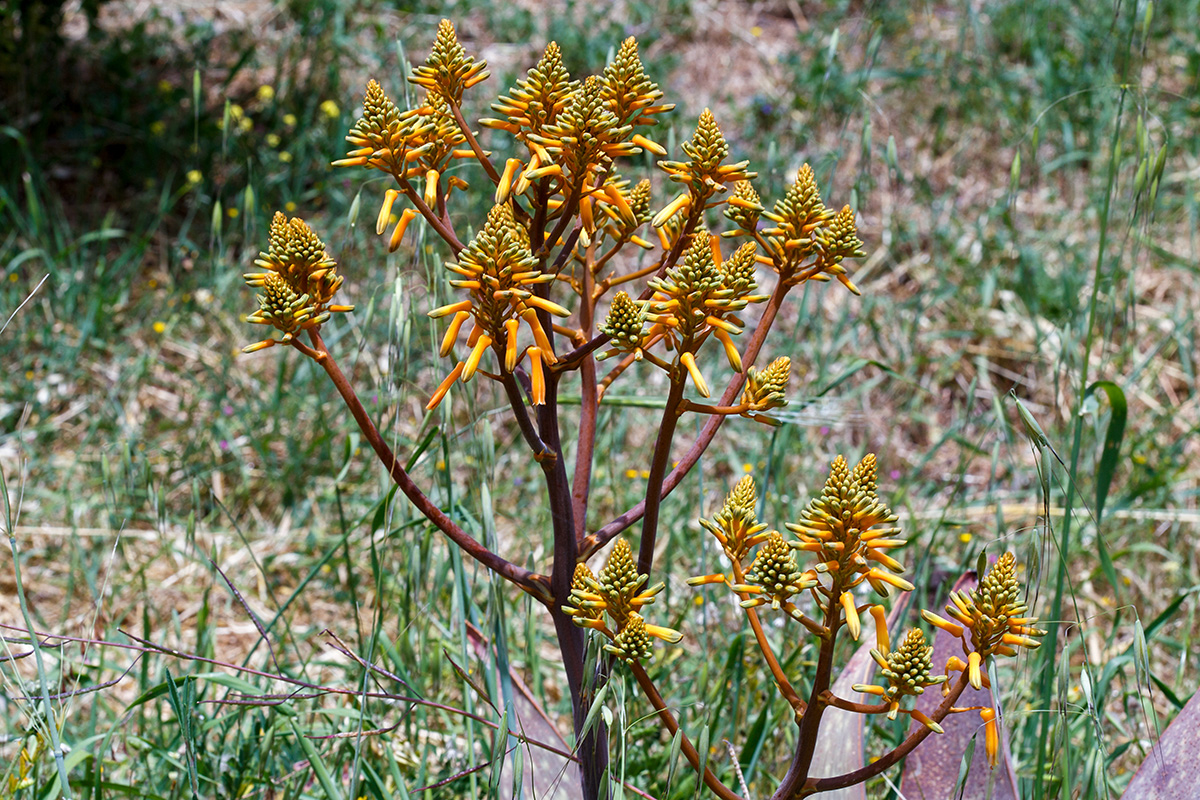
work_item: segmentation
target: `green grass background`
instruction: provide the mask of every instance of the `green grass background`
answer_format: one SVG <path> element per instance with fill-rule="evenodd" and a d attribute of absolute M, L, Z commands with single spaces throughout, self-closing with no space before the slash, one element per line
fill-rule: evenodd
<path fill-rule="evenodd" d="M 835 455 L 879 454 L 882 494 L 901 515 L 922 604 L 931 607 L 982 552 L 1015 551 L 1058 644 L 1004 666 L 999 680 L 1021 792 L 1034 797 L 1117 797 L 1161 730 L 1198 686 L 1195 646 L 1200 570 L 1196 308 L 1200 305 L 1200 43 L 1196 0 L 1091 5 L 1067 1 L 920 4 L 650 1 L 599 12 L 588 3 L 299 1 L 241 4 L 206 18 L 166 4 L 138 17 L 122 2 L 104 3 L 94 26 L 68 15 L 64 41 L 45 45 L 75 79 L 54 87 L 10 61 L 0 146 L 0 451 L 12 548 L 0 578 L 0 776 L 18 776 L 28 734 L 61 739 L 73 797 L 362 797 L 476 797 L 511 791 L 500 725 L 509 666 L 565 732 L 569 718 L 548 623 L 531 602 L 474 567 L 394 497 L 324 376 L 294 352 L 235 355 L 258 334 L 242 321 L 255 303 L 242 281 L 275 209 L 306 216 L 339 260 L 356 313 L 327 327 L 327 339 L 395 448 L 445 509 L 516 562 L 547 566 L 538 476 L 491 390 L 458 391 L 432 416 L 422 406 L 448 367 L 433 356 L 440 331 L 423 312 L 449 298 L 437 242 L 421 229 L 391 256 L 369 230 L 384 185 L 332 167 L 369 75 L 402 97 L 404 62 L 422 59 L 442 15 L 494 73 L 469 99 L 477 116 L 556 39 L 575 77 L 598 72 L 624 36 L 637 35 L 647 69 L 678 107 L 658 132 L 671 146 L 688 136 L 701 109 L 713 107 L 737 158 L 751 158 L 764 199 L 777 199 L 802 162 L 813 164 L 829 205 L 856 207 L 869 256 L 851 270 L 863 298 L 821 285 L 790 298 L 763 355 L 793 358 L 792 404 L 779 430 L 732 420 L 691 478 L 664 504 L 661 567 L 669 586 L 655 610 L 687 636 L 678 647 L 660 647 L 652 672 L 694 740 L 706 733 L 712 765 L 733 782 L 733 751 L 756 798 L 770 793 L 792 750 L 783 705 L 725 603 L 682 582 L 717 565 L 696 521 L 747 471 L 764 493 L 759 516 L 777 527 L 796 518 Z M 641 497 L 661 392 L 651 378 L 613 389 L 631 403 L 602 408 L 591 521 L 597 527 Z M 632 686 L 617 678 L 606 701 L 615 721 L 614 764 L 627 781 L 655 797 L 693 797 L 696 784 Z M 60 766 L 42 750 L 17 798 L 55 797 Z M 776 631 L 789 670 L 811 667 L 813 643 Z M 900 741 L 902 727 L 870 726 L 869 753 Z M 461 204 L 461 230 L 486 207 L 481 198 Z M 28 628 L 78 639 L 44 638 L 34 653 Z M 473 648 L 467 622 L 497 646 Z M 1045 434 L 1031 437 L 1014 397 Z M 474 721 L 428 703 L 462 708 L 492 723 Z M 891 783 L 877 781 L 868 796 L 894 797 Z M 1135 659 L 1139 623 L 1150 657 Z M 200 658 L 257 669 L 238 673 Z"/>

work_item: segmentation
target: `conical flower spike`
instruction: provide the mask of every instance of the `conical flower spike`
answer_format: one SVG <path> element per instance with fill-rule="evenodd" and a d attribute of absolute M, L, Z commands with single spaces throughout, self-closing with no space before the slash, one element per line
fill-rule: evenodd
<path fill-rule="evenodd" d="M 458 40 L 453 24 L 444 18 L 439 25 L 437 35 L 431 53 L 423 65 L 415 68 L 408 80 L 436 93 L 460 107 L 463 91 L 487 78 L 486 62 L 475 62 L 473 57 L 469 56 Z"/>
<path fill-rule="evenodd" d="M 752 179 L 755 175 L 746 169 L 749 162 L 745 161 L 727 165 L 721 164 L 729 152 L 729 147 L 711 111 L 707 108 L 701 114 L 691 141 L 680 146 L 689 158 L 686 162 L 662 161 L 658 163 L 659 168 L 667 172 L 670 179 L 686 185 L 693 202 L 703 202 L 714 195 L 726 192 L 726 184 Z"/>
<path fill-rule="evenodd" d="M 547 127 L 552 126 L 578 88 L 578 82 L 572 82 L 563 64 L 561 51 L 557 43 L 551 42 L 538 62 L 516 86 L 492 105 L 493 110 L 505 115 L 505 119 L 486 119 L 479 121 L 483 126 L 506 130 L 528 144 L 534 159 L 530 166 L 536 162 L 544 165 L 552 160 L 540 144 L 528 138 L 528 134 L 541 135 Z M 518 187 L 517 194 L 524 193 Z M 498 196 L 497 202 L 503 202 Z"/>
<path fill-rule="evenodd" d="M 751 603 L 755 605 L 769 601 L 773 608 L 779 608 L 781 604 L 803 589 L 815 585 L 815 581 L 809 578 L 797 565 L 791 547 L 778 532 L 773 531 L 761 547 L 746 577 L 746 585 L 760 587 L 766 598 L 755 598 L 742 604 Z"/>
<path fill-rule="evenodd" d="M 613 298 L 608 315 L 600 328 L 601 332 L 609 336 L 614 350 L 618 352 L 631 352 L 637 349 L 642 341 L 646 318 L 644 308 L 637 303 L 624 291 L 619 291 Z"/>
<path fill-rule="evenodd" d="M 264 293 L 258 297 L 259 309 L 246 318 L 252 323 L 272 325 L 284 333 L 282 340 L 264 340 L 248 347 L 244 352 L 252 352 L 280 343 L 290 342 L 300 331 L 315 329 L 330 318 L 331 313 L 353 310 L 353 306 L 331 304 L 344 279 L 337 272 L 337 264 L 328 254 L 322 241 L 304 221 L 298 218 L 288 219 L 281 213 L 276 213 L 270 226 L 268 250 L 260 253 L 254 264 L 265 272 L 243 274 L 248 286 L 264 289 Z"/>
<path fill-rule="evenodd" d="M 787 405 L 785 393 L 790 375 L 790 359 L 786 356 L 775 359 L 764 369 L 750 368 L 747 374 L 747 383 L 743 393 L 742 402 L 755 411 L 765 411 Z"/>
<path fill-rule="evenodd" d="M 645 76 L 639 55 L 637 39 L 630 37 L 623 42 L 614 59 L 605 70 L 603 76 L 603 94 L 619 124 L 646 124 L 652 122 L 651 115 L 673 110 L 674 104 L 656 105 L 664 96 L 657 86 Z M 659 155 L 666 155 L 663 150 Z"/>
<path fill-rule="evenodd" d="M 789 272 L 799 267 L 803 261 L 817 252 L 817 245 L 814 239 L 814 230 L 834 216 L 833 212 L 826 208 L 820 197 L 812 168 L 806 163 L 799 170 L 795 181 L 781 200 L 777 201 L 771 212 L 763 212 L 762 216 L 775 223 L 775 227 L 767 228 L 760 232 L 770 240 L 779 265 Z"/>
<path fill-rule="evenodd" d="M 968 594 L 952 593 L 951 602 L 946 608 L 947 612 L 970 633 L 969 647 L 981 660 L 993 655 L 1013 655 L 1019 647 L 1034 649 L 1040 645 L 1036 637 L 1044 636 L 1046 632 L 1032 627 L 1036 617 L 1027 616 L 1028 606 L 1020 601 L 1020 583 L 1016 577 L 1016 561 L 1012 553 L 1004 553 L 984 577 L 977 588 Z M 974 673 L 980 670 L 979 663 L 969 663 L 973 670 L 971 674 L 972 686 L 978 682 Z M 942 619 L 941 628 L 954 624 Z"/>
<path fill-rule="evenodd" d="M 627 623 L 622 629 L 604 649 L 608 652 L 629 663 L 650 659 L 652 655 L 651 641 L 644 622 L 638 614 L 632 612 L 629 616 Z"/>
<path fill-rule="evenodd" d="M 712 520 L 701 519 L 700 524 L 710 532 L 721 544 L 728 559 L 735 565 L 740 568 L 752 548 L 769 538 L 766 524 L 759 523 L 755 511 L 757 499 L 754 479 L 748 475 L 742 478 L 728 494 L 721 509 L 715 514 Z"/>
<path fill-rule="evenodd" d="M 798 524 L 787 524 L 788 528 L 799 535 L 798 549 L 816 554 L 823 568 L 838 575 L 851 586 L 865 579 L 878 593 L 886 596 L 890 586 L 911 591 L 912 584 L 886 570 L 899 571 L 903 567 L 896 560 L 882 555 L 882 551 L 903 545 L 905 540 L 888 538 L 900 529 L 893 527 L 879 527 L 895 522 L 897 518 L 878 498 L 876 491 L 876 462 L 873 455 L 867 455 L 852 472 L 842 456 L 835 459 L 821 497 L 810 501 Z M 873 560 L 879 567 L 870 566 Z"/>

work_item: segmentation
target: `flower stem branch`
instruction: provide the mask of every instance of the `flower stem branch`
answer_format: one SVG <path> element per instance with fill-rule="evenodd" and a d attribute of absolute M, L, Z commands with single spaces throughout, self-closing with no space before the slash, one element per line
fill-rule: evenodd
<path fill-rule="evenodd" d="M 683 394 L 686 383 L 686 372 L 679 368 L 671 376 L 671 382 L 656 441 L 649 473 L 637 569 L 639 574 L 650 575 L 653 564 L 660 506 L 665 493 L 660 490 L 670 457 L 671 445 L 682 409 Z"/>
<path fill-rule="evenodd" d="M 714 415 L 705 423 L 698 438 L 662 483 L 660 500 L 671 492 L 693 468 L 712 441 L 726 417 L 722 415 Z M 790 287 L 779 281 L 776 285 L 764 308 L 753 335 L 743 351 L 742 362 L 747 369 L 753 365 L 786 295 Z M 643 516 L 647 505 L 644 500 L 584 539 L 581 555 L 586 558 L 593 554 Z M 745 380 L 745 373 L 738 373 L 731 379 L 720 400 L 720 405 L 730 405 L 741 391 Z"/>
<path fill-rule="evenodd" d="M 896 764 L 925 740 L 933 731 L 928 727 L 921 725 L 915 730 L 895 749 L 885 754 L 875 761 L 858 770 L 833 777 L 809 779 L 800 791 L 789 794 L 782 794 L 782 788 L 773 796 L 772 800 L 787 800 L 794 797 L 803 797 L 820 792 L 832 791 L 861 783 L 881 774 Z M 959 677 L 934 713 L 930 717 L 934 722 L 939 723 L 946 718 L 965 689 L 968 685 L 968 679 L 964 671 Z"/>
<path fill-rule="evenodd" d="M 477 160 L 482 166 L 493 184 L 499 185 L 501 177 L 481 147 L 466 121 L 459 106 L 451 99 L 447 98 L 447 104 L 456 123 Z"/>
<path fill-rule="evenodd" d="M 416 485 L 383 439 L 333 357 L 328 351 L 318 331 L 312 328 L 309 332 L 313 348 L 325 356 L 316 360 L 329 376 L 364 435 L 394 482 L 423 515 L 466 553 L 489 569 L 517 586 L 544 604 L 551 605 L 553 601 L 547 577 L 530 571 L 508 561 L 479 543 L 456 524 Z"/>
<path fill-rule="evenodd" d="M 657 711 L 660 719 L 672 737 L 679 731 L 679 724 L 640 663 L 631 663 L 630 668 L 643 692 Z M 745 800 L 740 796 L 723 784 L 707 766 L 703 769 L 703 782 L 715 795 L 723 800 Z M 695 771 L 699 772 L 701 768 L 700 756 L 686 734 L 681 734 L 681 750 Z"/>

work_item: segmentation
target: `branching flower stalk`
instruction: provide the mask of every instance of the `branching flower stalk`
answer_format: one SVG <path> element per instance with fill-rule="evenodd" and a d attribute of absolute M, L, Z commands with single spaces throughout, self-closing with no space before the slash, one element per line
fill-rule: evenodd
<path fill-rule="evenodd" d="M 827 209 L 808 164 L 769 209 L 755 189 L 748 161 L 734 161 L 715 115 L 705 109 L 675 161 L 651 134 L 656 116 L 673 108 L 645 73 L 635 38 L 626 39 L 604 72 L 580 80 L 570 77 L 553 42 L 533 68 L 491 106 L 496 116 L 478 121 L 491 139 L 483 142 L 464 117 L 464 95 L 489 76 L 485 64 L 467 53 L 449 20 L 441 21 L 430 55 L 408 75 L 424 94 L 411 108 L 400 108 L 374 79 L 366 86 L 362 115 L 346 135 L 350 150 L 334 166 L 382 172 L 393 182 L 381 198 L 375 230 L 395 252 L 413 224 L 425 224 L 445 243 L 452 301 L 428 312 L 443 328 L 438 352 L 448 365 L 424 402 L 428 410 L 481 382 L 495 382 L 506 398 L 521 442 L 542 470 L 551 523 L 546 573 L 524 568 L 472 538 L 418 486 L 385 441 L 320 334 L 323 325 L 354 307 L 333 302 L 345 280 L 319 236 L 304 221 L 275 215 L 267 248 L 244 278 L 262 293 L 249 320 L 280 332 L 246 347 L 246 353 L 288 344 L 322 366 L 388 474 L 412 504 L 458 548 L 544 605 L 554 625 L 571 698 L 584 799 L 595 800 L 610 781 L 605 727 L 583 728 L 589 708 L 585 637 L 599 637 L 610 664 L 594 666 L 601 678 L 612 668 L 628 667 L 669 733 L 679 724 L 646 670 L 657 640 L 677 645 L 684 635 L 654 622 L 653 605 L 664 584 L 652 581 L 662 499 L 686 477 L 729 417 L 779 424 L 770 413 L 786 405 L 791 363 L 785 355 L 755 366 L 788 292 L 810 281 L 837 281 L 858 295 L 844 263 L 865 256 L 852 209 Z M 782 534 L 757 520 L 755 483 L 746 477 L 704 527 L 718 541 L 729 568 L 690 580 L 694 586 L 723 585 L 743 611 L 761 656 L 798 726 L 796 751 L 774 797 L 780 800 L 856 783 L 883 772 L 939 727 L 965 687 L 987 685 L 984 661 L 1038 645 L 1010 556 L 1002 559 L 973 594 L 953 598 L 951 621 L 926 612 L 926 621 L 961 638 L 964 651 L 937 674 L 921 631 L 910 630 L 893 651 L 882 605 L 865 597 L 912 589 L 892 552 L 904 545 L 894 516 L 877 494 L 875 456 L 867 456 L 853 469 L 839 456 L 823 491 Z M 667 396 L 649 463 L 645 497 L 606 523 L 589 517 L 599 402 L 614 382 L 657 369 L 666 374 Z M 922 725 L 900 747 L 869 765 L 832 779 L 808 776 L 824 710 L 832 705 L 865 714 L 908 715 Z M 854 703 L 832 695 L 833 653 L 840 633 L 859 639 L 863 613 L 875 618 L 877 683 L 855 687 L 880 702 Z M 778 659 L 759 614 L 781 614 L 820 642 L 816 670 L 809 675 L 788 673 Z M 570 475 L 564 454 L 558 392 L 578 372 L 582 402 Z M 454 214 L 453 192 L 474 192 L 458 162 L 480 166 L 491 208 L 482 221 Z M 680 749 L 716 797 L 738 798 L 684 735 Z M 643 152 L 655 156 L 663 183 L 625 178 L 618 171 Z M 674 434 L 684 413 L 707 416 L 699 436 L 678 456 Z M 938 684 L 947 692 L 937 712 L 928 718 L 911 707 L 911 698 Z M 616 538 L 602 568 L 595 573 L 586 563 Z M 637 552 L 620 534 L 641 519 Z M 713 362 L 724 362 L 729 375 L 718 384 Z M 490 161 L 496 151 L 513 153 L 502 165 Z M 720 216 L 723 230 L 708 228 Z"/>

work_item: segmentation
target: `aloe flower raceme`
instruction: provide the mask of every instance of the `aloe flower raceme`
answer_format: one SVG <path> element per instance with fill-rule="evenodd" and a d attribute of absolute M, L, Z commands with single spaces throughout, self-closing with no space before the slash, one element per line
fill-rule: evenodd
<path fill-rule="evenodd" d="M 244 274 L 247 285 L 264 289 L 258 297 L 259 309 L 247 317 L 247 321 L 259 324 L 272 325 L 284 334 L 279 340 L 269 338 L 243 348 L 247 353 L 290 342 L 302 331 L 316 328 L 328 320 L 332 313 L 351 311 L 353 306 L 332 304 L 333 299 L 344 279 L 337 271 L 337 264 L 328 254 L 322 241 L 303 220 L 296 218 L 289 220 L 278 211 L 271 222 L 268 251 L 260 254 L 253 264 L 267 271 Z"/>
<path fill-rule="evenodd" d="M 661 161 L 657 166 L 667 173 L 671 181 L 682 183 L 687 188 L 656 215 L 651 224 L 657 228 L 679 213 L 695 206 L 708 207 L 713 199 L 727 192 L 727 185 L 750 180 L 757 174 L 747 170 L 748 160 L 727 165 L 722 163 L 729 153 L 729 147 L 711 111 L 706 108 L 701 114 L 692 139 L 680 145 L 690 160 L 684 161 Z"/>
<path fill-rule="evenodd" d="M 463 92 L 486 79 L 490 75 L 486 70 L 486 62 L 476 62 L 472 56 L 468 55 L 458 39 L 452 22 L 444 18 L 439 24 L 435 41 L 430 54 L 424 64 L 414 69 L 408 81 L 425 88 L 457 106 L 461 104 Z"/>
<path fill-rule="evenodd" d="M 613 298 L 606 320 L 600 327 L 600 332 L 610 337 L 611 348 L 597 357 L 601 359 L 608 358 L 619 353 L 632 352 L 639 361 L 642 356 L 641 346 L 645 338 L 646 313 L 643 305 L 636 302 L 624 291 L 619 291 Z"/>
<path fill-rule="evenodd" d="M 752 367 L 748 370 L 746 385 L 743 391 L 742 403 L 752 412 L 763 412 L 787 405 L 786 391 L 790 375 L 790 359 L 786 356 L 777 358 L 766 367 L 761 369 Z"/>
<path fill-rule="evenodd" d="M 700 519 L 700 524 L 716 538 L 732 568 L 732 573 L 720 573 L 690 578 L 687 583 L 694 586 L 716 583 L 724 583 L 732 587 L 735 583 L 739 583 L 745 569 L 745 561 L 754 547 L 767 540 L 771 534 L 767 529 L 767 525 L 758 521 L 755 510 L 756 502 L 756 488 L 752 477 L 748 475 L 741 479 L 728 494 L 721 509 L 714 515 L 712 520 Z"/>
<path fill-rule="evenodd" d="M 404 190 L 416 193 L 409 183 L 410 178 L 420 180 L 420 198 L 427 207 L 439 206 L 445 194 L 452 188 L 467 189 L 465 181 L 454 175 L 447 177 L 443 188 L 444 173 L 451 159 L 476 157 L 473 149 L 461 147 L 467 140 L 454 115 L 453 108 L 460 106 L 463 92 L 488 77 L 485 62 L 475 62 L 458 41 L 452 23 L 443 19 L 430 55 L 424 64 L 415 68 L 408 80 L 426 89 L 425 101 L 416 108 L 401 111 L 374 80 L 369 81 L 363 104 L 363 114 L 345 137 L 352 147 L 345 158 L 333 162 L 333 166 L 363 166 L 391 174 Z M 389 223 L 394 202 L 403 192 L 390 188 L 385 194 L 377 219 L 376 233 L 381 235 Z M 389 239 L 389 250 L 396 251 L 409 223 L 420 214 L 410 207 L 402 212 Z"/>
<path fill-rule="evenodd" d="M 450 280 L 451 286 L 467 291 L 467 298 L 430 311 L 429 316 L 436 318 L 453 315 L 441 345 L 440 355 L 450 355 L 465 323 L 473 319 L 467 340 L 472 352 L 450 374 L 435 393 L 427 407 L 431 409 L 438 405 L 454 382 L 471 380 L 488 349 L 495 346 L 504 354 L 500 361 L 504 373 L 511 373 L 525 358 L 529 358 L 533 398 L 537 405 L 544 401 L 543 363 L 556 363 L 551 343 L 537 315 L 539 309 L 563 317 L 570 315 L 568 310 L 533 293 L 534 286 L 554 280 L 554 275 L 539 272 L 536 259 L 530 251 L 527 232 L 514 220 L 510 204 L 494 205 L 480 233 L 459 253 L 458 261 L 445 264 L 447 269 L 461 277 Z M 532 337 L 532 343 L 523 349 L 519 342 L 519 327 L 523 320 Z"/>
<path fill-rule="evenodd" d="M 775 225 L 757 231 L 769 248 L 773 265 L 785 283 L 791 285 L 808 280 L 827 281 L 834 277 L 856 295 L 862 293 L 848 277 L 842 260 L 866 256 L 858 237 L 854 213 L 848 206 L 836 213 L 825 206 L 820 196 L 813 171 L 807 163 L 797 173 L 796 179 L 783 198 L 776 202 L 771 211 L 763 211 L 760 215 Z M 758 198 L 746 195 L 747 210 L 731 217 L 744 234 L 753 234 L 759 216 L 751 201 Z"/>
<path fill-rule="evenodd" d="M 755 244 L 747 242 L 727 260 L 721 258 L 718 238 L 703 230 L 697 232 L 680 262 L 663 276 L 648 281 L 655 293 L 645 305 L 647 317 L 653 324 L 646 336 L 661 335 L 670 347 L 678 351 L 678 363 L 685 367 L 700 393 L 707 397 L 710 393 L 707 383 L 696 364 L 694 355 L 708 335 L 714 335 L 721 343 L 731 368 L 738 372 L 742 371 L 742 360 L 731 336 L 742 333 L 742 321 L 736 314 L 749 304 L 763 301 L 767 296 L 754 294 L 757 287 L 753 271 Z"/>
<path fill-rule="evenodd" d="M 832 583 L 829 587 L 821 586 L 818 591 L 842 606 L 848 628 L 855 639 L 860 635 L 860 618 L 853 589 L 866 580 L 879 595 L 888 596 L 889 586 L 912 591 L 912 584 L 895 574 L 905 571 L 903 566 L 886 552 L 904 545 L 906 540 L 891 537 L 901 529 L 890 525 L 898 518 L 878 498 L 876 490 L 876 458 L 869 453 L 851 472 L 843 456 L 836 457 L 821 496 L 810 501 L 798 523 L 788 523 L 787 528 L 798 535 L 800 541 L 793 545 L 796 549 L 814 554 L 818 560 L 814 570 L 830 575 Z"/>
<path fill-rule="evenodd" d="M 682 634 L 671 629 L 646 623 L 640 612 L 643 607 L 653 603 L 655 596 L 666 587 L 662 582 L 646 590 L 641 589 L 649 579 L 647 575 L 638 573 L 627 540 L 619 539 L 598 577 L 592 575 L 585 565 L 577 565 L 573 579 L 569 605 L 562 608 L 577 626 L 600 631 L 609 641 L 606 650 L 629 662 L 650 658 L 650 638 L 656 638 L 675 644 L 682 639 Z"/>
<path fill-rule="evenodd" d="M 735 591 L 752 595 L 749 599 L 741 601 L 742 607 L 749 608 L 769 603 L 775 610 L 789 604 L 790 597 L 804 590 L 818 586 L 816 573 L 801 569 L 797 564 L 792 546 L 776 531 L 771 531 L 756 556 L 746 577 L 746 583 L 732 586 Z"/>
<path fill-rule="evenodd" d="M 898 713 L 905 713 L 938 733 L 942 732 L 941 727 L 919 711 L 900 708 L 903 698 L 922 694 L 927 687 L 946 682 L 946 675 L 932 676 L 932 647 L 926 645 L 924 634 L 918 629 L 909 630 L 899 648 L 894 651 L 890 649 L 885 615 L 881 606 L 873 606 L 871 610 L 876 619 L 877 646 L 869 652 L 881 670 L 876 680 L 880 685 L 853 685 L 854 691 L 884 697 L 888 719 L 895 719 Z"/>
<path fill-rule="evenodd" d="M 1033 627 L 1038 618 L 1027 615 L 1030 607 L 1020 600 L 1021 585 L 1016 576 L 1016 559 L 1011 553 L 1005 553 L 996 562 L 977 587 L 969 592 L 954 592 L 945 610 L 958 624 L 929 611 L 923 611 L 922 615 L 928 622 L 960 639 L 968 661 L 952 657 L 947 665 L 947 671 L 966 671 L 971 686 L 976 689 L 990 685 L 982 664 L 990 655 L 1015 656 L 1019 648 L 1036 649 L 1042 644 L 1036 639 L 1047 632 Z"/>

